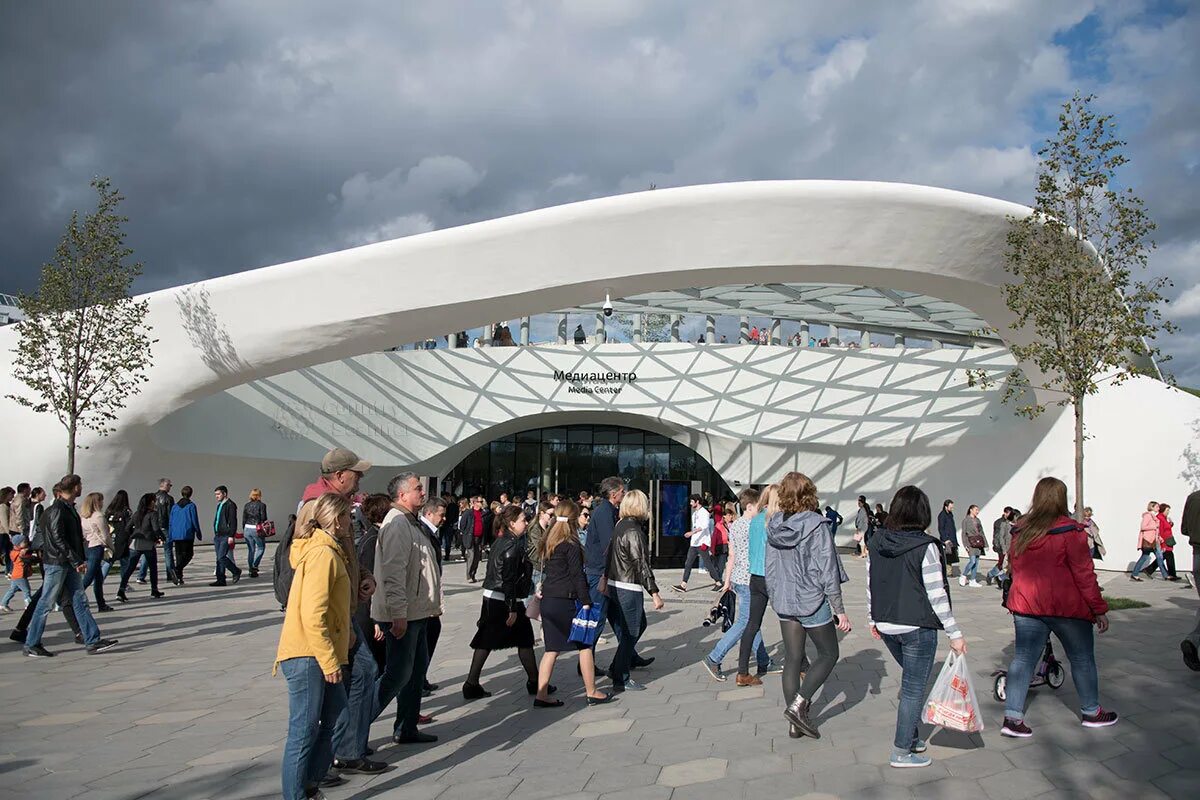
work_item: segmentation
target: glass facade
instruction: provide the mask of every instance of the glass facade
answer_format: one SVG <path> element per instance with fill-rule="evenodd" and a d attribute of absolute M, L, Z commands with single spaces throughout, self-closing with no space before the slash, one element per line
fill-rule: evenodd
<path fill-rule="evenodd" d="M 458 496 L 481 494 L 493 501 L 504 491 L 519 500 L 532 488 L 539 496 L 544 492 L 562 493 L 573 497 L 585 489 L 594 494 L 603 478 L 620 474 L 630 487 L 649 492 L 650 481 L 657 479 L 700 481 L 703 490 L 719 498 L 732 497 L 733 493 L 709 463 L 696 452 L 661 435 L 630 428 L 596 425 L 576 425 L 531 430 L 496 439 L 472 452 L 444 479 L 443 488 Z"/>

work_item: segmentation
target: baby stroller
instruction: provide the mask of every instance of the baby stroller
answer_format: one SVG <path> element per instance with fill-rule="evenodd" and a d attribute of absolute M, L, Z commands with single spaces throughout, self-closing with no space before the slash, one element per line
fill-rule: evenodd
<path fill-rule="evenodd" d="M 736 594 L 731 590 L 722 593 L 721 597 L 711 609 L 708 615 L 702 622 L 703 627 L 708 627 L 719 624 L 722 632 L 727 632 L 734 622 L 736 611 Z"/>
<path fill-rule="evenodd" d="M 1056 690 L 1062 686 L 1065 680 L 1065 671 L 1061 662 L 1055 658 L 1049 637 L 1044 650 L 1031 679 L 1030 683 L 1031 687 L 1047 685 Z M 1006 669 L 994 672 L 993 695 L 998 702 L 1006 701 L 1007 673 Z"/>

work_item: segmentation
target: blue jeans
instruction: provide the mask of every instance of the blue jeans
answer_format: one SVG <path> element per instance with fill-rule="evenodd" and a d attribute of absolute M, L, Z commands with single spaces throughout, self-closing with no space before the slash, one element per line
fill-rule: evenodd
<path fill-rule="evenodd" d="M 233 546 L 228 544 L 228 536 L 217 536 L 214 541 L 215 555 L 217 562 L 216 582 L 222 584 L 226 582 L 226 569 L 236 576 L 240 576 L 241 571 L 232 558 Z"/>
<path fill-rule="evenodd" d="M 101 546 L 86 547 L 87 570 L 83 578 L 81 586 L 84 591 L 92 585 L 94 596 L 99 608 L 106 607 L 106 603 L 103 590 L 104 576 L 102 569 L 105 548 Z"/>
<path fill-rule="evenodd" d="M 1088 620 L 1059 617 L 1014 615 L 1015 637 L 1015 655 L 1007 674 L 1007 694 L 1005 716 L 1014 720 L 1023 720 L 1026 698 L 1033 673 L 1051 633 L 1055 634 L 1063 646 L 1071 666 L 1071 674 L 1079 699 L 1082 713 L 1086 715 L 1094 714 L 1099 710 L 1098 673 L 1095 660 L 1093 624 Z"/>
<path fill-rule="evenodd" d="M 117 569 L 118 576 L 121 574 L 127 564 L 130 557 L 128 552 L 122 558 L 104 561 L 101 566 L 101 573 L 106 580 L 115 564 L 119 565 Z"/>
<path fill-rule="evenodd" d="M 426 632 L 427 620 L 409 621 L 404 637 L 397 639 L 389 629 L 385 635 L 386 664 L 375 685 L 375 699 L 370 720 L 376 720 L 393 700 L 399 698 L 397 729 L 403 727 L 405 733 L 415 732 L 416 717 L 419 711 L 422 682 L 428 667 L 428 638 Z M 415 692 L 408 691 L 415 683 Z M 416 710 L 412 710 L 414 695 Z"/>
<path fill-rule="evenodd" d="M 967 562 L 961 573 L 969 581 L 973 581 L 977 579 L 977 575 L 980 559 L 980 555 L 970 554 L 968 558 Z"/>
<path fill-rule="evenodd" d="M 709 661 L 719 665 L 728 652 L 740 643 L 741 637 L 746 628 L 750 618 L 751 592 L 748 584 L 733 584 L 732 588 L 737 598 L 734 622 L 712 649 L 708 657 Z M 766 670 L 769 666 L 770 658 L 762 639 L 761 631 L 753 638 L 752 647 L 760 670 Z"/>
<path fill-rule="evenodd" d="M 31 600 L 31 589 L 27 578 L 15 578 L 11 580 L 9 588 L 3 598 L 0 602 L 0 606 L 6 607 L 19 589 L 22 593 L 27 607 Z"/>
<path fill-rule="evenodd" d="M 1157 558 L 1157 564 L 1160 574 L 1163 579 L 1167 579 L 1168 575 L 1162 554 L 1161 547 L 1156 546 L 1155 550 L 1151 552 L 1143 552 L 1131 570 L 1130 575 L 1135 576 L 1149 564 L 1151 559 Z"/>
<path fill-rule="evenodd" d="M 339 760 L 355 760 L 364 757 L 369 738 L 377 676 L 377 667 L 369 646 L 357 623 L 352 624 L 358 642 L 350 657 L 351 663 L 348 701 L 345 709 L 338 718 L 333 731 L 334 753 Z"/>
<path fill-rule="evenodd" d="M 899 635 L 881 634 L 882 640 L 902 669 L 900 696 L 893 746 L 896 754 L 911 752 L 919 736 L 917 727 L 922 715 L 928 682 L 936 656 L 938 640 L 937 630 L 929 628 L 920 628 L 915 631 Z"/>
<path fill-rule="evenodd" d="M 247 548 L 247 564 L 249 569 L 257 571 L 266 549 L 265 542 L 261 536 L 246 530 L 244 532 L 244 538 Z"/>
<path fill-rule="evenodd" d="M 81 585 L 81 575 L 69 566 L 53 565 L 45 565 L 42 593 L 31 620 L 26 635 L 25 646 L 31 648 L 40 644 L 44 631 L 46 619 L 58 600 L 61 591 L 64 601 L 69 597 L 76 616 L 85 645 L 95 644 L 100 638 L 100 632 L 90 612 L 86 598 Z"/>
<path fill-rule="evenodd" d="M 988 579 L 1003 578 L 1007 576 L 1002 566 L 1006 556 L 1006 554 L 1002 553 L 998 557 L 997 563 L 987 574 Z"/>
<path fill-rule="evenodd" d="M 614 587 L 610 589 L 610 616 L 618 644 L 609 668 L 610 677 L 614 685 L 623 685 L 629 678 L 637 642 L 644 633 L 647 625 L 644 608 L 645 596 L 643 592 Z"/>
<path fill-rule="evenodd" d="M 331 684 L 325 682 L 324 675 L 316 659 L 311 657 L 300 657 L 280 661 L 280 668 L 288 682 L 289 710 L 288 735 L 282 758 L 282 787 L 284 800 L 304 800 L 307 796 L 307 788 L 315 786 L 330 768 L 333 758 L 332 740 L 334 724 L 346 704 L 346 691 L 343 683 Z"/>

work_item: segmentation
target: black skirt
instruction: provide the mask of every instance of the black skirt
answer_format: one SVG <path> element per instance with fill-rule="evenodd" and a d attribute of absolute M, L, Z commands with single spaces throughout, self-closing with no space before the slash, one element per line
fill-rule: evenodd
<path fill-rule="evenodd" d="M 576 601 L 568 598 L 554 598 L 542 597 L 540 606 L 545 652 L 560 652 L 584 649 L 585 645 L 568 641 L 572 625 L 572 621 L 576 613 Z"/>
<path fill-rule="evenodd" d="M 505 624 L 510 613 L 506 601 L 486 597 L 482 599 L 481 615 L 477 625 L 478 629 L 470 644 L 471 649 L 498 650 L 513 648 L 532 648 L 534 644 L 534 636 L 532 626 L 525 612 L 524 602 L 516 604 L 517 620 L 511 627 Z"/>

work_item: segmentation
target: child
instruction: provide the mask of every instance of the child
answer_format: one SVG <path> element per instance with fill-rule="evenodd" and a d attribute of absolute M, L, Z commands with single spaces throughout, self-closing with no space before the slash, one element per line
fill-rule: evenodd
<path fill-rule="evenodd" d="M 28 578 L 30 549 L 25 536 L 21 535 L 13 535 L 13 544 L 12 559 L 13 563 L 10 586 L 0 603 L 0 611 L 7 612 L 11 611 L 9 603 L 19 588 L 23 594 L 26 607 L 30 604 L 31 594 Z"/>

